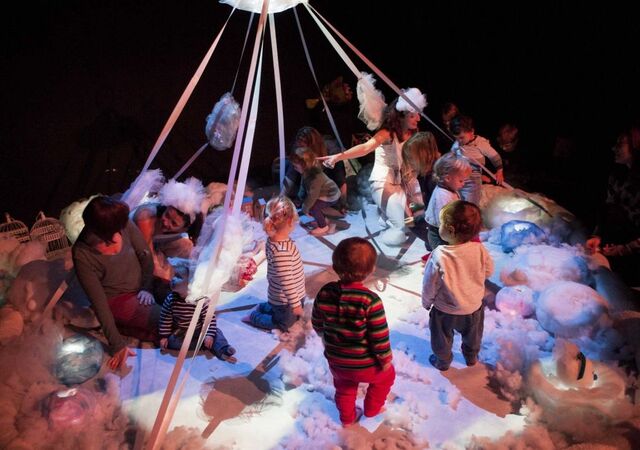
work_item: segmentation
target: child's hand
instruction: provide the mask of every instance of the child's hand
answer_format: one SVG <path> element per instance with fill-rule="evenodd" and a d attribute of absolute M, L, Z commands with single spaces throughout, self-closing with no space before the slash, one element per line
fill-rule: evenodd
<path fill-rule="evenodd" d="M 302 307 L 303 306 L 298 306 L 293 309 L 293 314 L 296 316 L 302 317 L 304 315 L 304 311 Z"/>
<path fill-rule="evenodd" d="M 143 290 L 142 290 L 138 292 L 137 297 L 138 298 L 141 305 L 145 305 L 147 306 L 152 305 L 155 301 L 154 297 L 153 296 L 150 292 Z"/>
<path fill-rule="evenodd" d="M 504 178 L 503 169 L 498 169 L 495 174 L 496 180 L 496 184 L 498 185 L 502 185 L 504 182 Z"/>
<path fill-rule="evenodd" d="M 214 341 L 213 337 L 209 336 L 206 336 L 204 340 L 204 347 L 210 350 L 212 348 Z"/>
<path fill-rule="evenodd" d="M 390 369 L 392 367 L 392 363 L 390 362 L 388 362 L 382 365 L 382 371 L 386 371 Z"/>
<path fill-rule="evenodd" d="M 597 236 L 593 236 L 586 241 L 585 246 L 587 253 L 592 254 L 600 251 L 601 239 L 601 238 Z"/>
<path fill-rule="evenodd" d="M 168 338 L 161 338 L 159 342 L 160 347 L 162 350 L 166 350 L 168 345 Z"/>
<path fill-rule="evenodd" d="M 135 356 L 136 354 L 135 352 L 127 347 L 125 347 L 119 351 L 110 358 L 107 363 L 108 367 L 112 370 L 117 370 L 125 366 L 126 360 L 129 356 Z"/>
<path fill-rule="evenodd" d="M 322 164 L 326 167 L 330 169 L 334 168 L 336 163 L 340 161 L 340 154 L 335 154 L 337 155 L 331 155 L 319 157 L 316 158 L 316 160 L 321 161 Z"/>

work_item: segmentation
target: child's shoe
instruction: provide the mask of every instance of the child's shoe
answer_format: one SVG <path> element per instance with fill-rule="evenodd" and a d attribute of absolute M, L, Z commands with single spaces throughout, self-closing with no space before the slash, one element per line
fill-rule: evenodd
<path fill-rule="evenodd" d="M 356 416 L 354 421 L 350 423 L 346 424 L 343 423 L 342 425 L 344 428 L 348 428 L 358 423 L 361 418 L 363 415 L 363 410 L 361 407 L 357 406 L 355 407 L 356 411 Z"/>
<path fill-rule="evenodd" d="M 464 357 L 465 359 L 466 365 L 470 367 L 470 366 L 474 366 L 478 361 L 478 360 L 477 356 L 466 356 Z"/>
<path fill-rule="evenodd" d="M 222 353 L 221 351 L 220 359 L 228 362 L 234 364 L 237 362 L 237 357 L 236 359 L 233 355 L 237 352 L 235 348 L 231 346 L 226 346 L 228 347 L 223 348 Z"/>
<path fill-rule="evenodd" d="M 430 364 L 434 366 L 436 368 L 441 371 L 445 371 L 449 369 L 449 365 L 438 359 L 436 355 L 432 354 L 431 356 L 430 354 L 429 360 Z"/>

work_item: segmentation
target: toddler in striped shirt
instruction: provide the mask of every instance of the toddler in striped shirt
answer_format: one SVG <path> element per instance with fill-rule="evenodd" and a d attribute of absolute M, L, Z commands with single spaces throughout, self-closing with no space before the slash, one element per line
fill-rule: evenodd
<path fill-rule="evenodd" d="M 189 267 L 190 261 L 183 258 L 169 258 L 169 262 L 173 268 L 174 274 L 170 283 L 172 290 L 163 303 L 160 316 L 159 327 L 160 347 L 164 350 L 169 349 L 180 350 L 189 325 L 197 305 L 184 301 L 188 293 L 189 276 L 190 272 Z M 215 312 L 208 327 L 206 336 L 203 343 L 204 347 L 212 352 L 217 358 L 233 363 L 238 360 L 233 356 L 236 352 L 235 348 L 230 345 L 222 332 L 217 326 Z M 191 345 L 190 350 L 194 349 L 207 314 L 208 304 L 205 304 L 201 311 Z M 209 302 L 208 298 L 200 301 Z"/>
<path fill-rule="evenodd" d="M 306 296 L 305 285 L 305 276 L 302 261 L 295 243 L 290 236 L 298 221 L 298 215 L 295 206 L 291 200 L 284 195 L 269 200 L 265 210 L 264 228 L 268 237 L 265 249 L 267 260 L 268 302 L 261 303 L 247 316 L 241 320 L 262 329 L 279 329 L 285 332 L 303 315 L 303 303 Z"/>

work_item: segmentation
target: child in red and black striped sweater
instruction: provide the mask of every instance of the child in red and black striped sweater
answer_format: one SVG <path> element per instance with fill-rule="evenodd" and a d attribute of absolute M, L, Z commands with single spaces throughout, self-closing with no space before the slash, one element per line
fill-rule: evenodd
<path fill-rule="evenodd" d="M 377 255 L 373 246 L 364 239 L 355 237 L 342 240 L 335 249 L 332 257 L 333 267 L 340 278 L 340 282 L 331 282 L 322 287 L 315 299 L 312 316 L 312 325 L 316 332 L 322 337 L 325 348 L 325 354 L 333 377 L 336 390 L 335 399 L 343 426 L 348 426 L 358 421 L 360 412 L 355 405 L 359 383 L 369 383 L 364 401 L 364 416 L 372 417 L 380 413 L 395 379 L 395 371 L 391 362 L 392 358 L 388 329 L 384 307 L 380 297 L 363 285 L 363 281 L 374 271 Z"/>

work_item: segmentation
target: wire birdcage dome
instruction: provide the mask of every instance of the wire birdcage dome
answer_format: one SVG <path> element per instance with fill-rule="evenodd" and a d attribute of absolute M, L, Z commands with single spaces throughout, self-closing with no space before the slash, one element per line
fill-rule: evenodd
<path fill-rule="evenodd" d="M 46 244 L 46 255 L 47 259 L 52 259 L 64 253 L 70 246 L 63 224 L 57 219 L 46 217 L 42 211 L 38 215 L 37 220 L 32 227 L 30 233 L 31 240 L 37 240 Z"/>
<path fill-rule="evenodd" d="M 30 240 L 29 228 L 22 222 L 14 219 L 7 213 L 5 213 L 6 222 L 0 225 L 0 238 L 9 237 L 13 237 L 17 239 L 20 243 L 24 243 Z"/>

